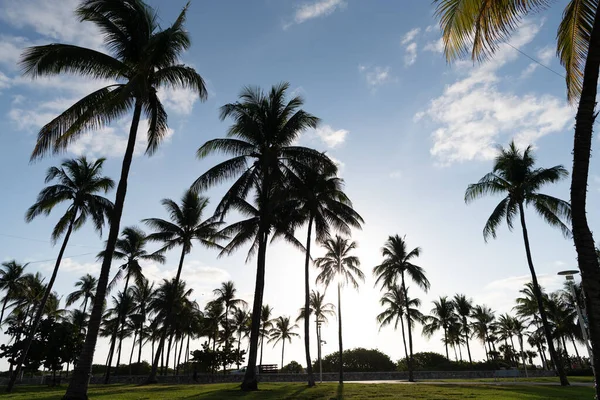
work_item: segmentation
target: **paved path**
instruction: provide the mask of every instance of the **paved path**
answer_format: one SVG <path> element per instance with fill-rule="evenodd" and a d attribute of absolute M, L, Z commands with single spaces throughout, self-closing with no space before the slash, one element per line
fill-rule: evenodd
<path fill-rule="evenodd" d="M 376 384 L 397 384 L 420 385 L 488 385 L 503 386 L 510 385 L 541 386 L 560 386 L 560 382 L 543 382 L 521 381 L 496 381 L 492 382 L 474 381 L 424 381 L 410 382 L 403 380 L 372 380 L 368 381 L 345 381 L 345 383 Z M 595 383 L 591 382 L 571 382 L 571 386 L 593 387 Z"/>

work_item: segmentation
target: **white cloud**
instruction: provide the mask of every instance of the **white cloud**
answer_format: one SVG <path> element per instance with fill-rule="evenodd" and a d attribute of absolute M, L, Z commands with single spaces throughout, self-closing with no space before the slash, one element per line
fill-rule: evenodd
<path fill-rule="evenodd" d="M 406 46 L 406 49 L 404 59 L 405 66 L 409 66 L 415 63 L 417 58 L 417 44 L 414 42 Z"/>
<path fill-rule="evenodd" d="M 317 128 L 315 131 L 316 134 L 322 142 L 326 144 L 328 148 L 333 148 L 345 142 L 346 137 L 350 131 L 343 129 L 334 130 L 330 125 L 324 125 Z"/>
<path fill-rule="evenodd" d="M 555 49 L 550 46 L 546 46 L 536 52 L 536 57 L 539 62 L 544 65 L 548 66 L 555 56 Z M 521 74 L 521 78 L 525 78 L 531 75 L 534 71 L 540 67 L 539 63 L 532 62 L 528 66 Z"/>
<path fill-rule="evenodd" d="M 424 46 L 424 50 L 436 53 L 443 53 L 444 49 L 444 44 L 442 38 L 441 38 L 436 41 L 430 42 L 429 42 Z"/>
<path fill-rule="evenodd" d="M 345 163 L 338 159 L 334 157 L 330 154 L 327 154 L 328 156 L 332 161 L 338 168 L 338 176 L 340 176 L 341 177 L 346 165 Z"/>
<path fill-rule="evenodd" d="M 11 79 L 3 73 L 0 70 L 0 90 L 3 89 L 7 88 L 11 86 Z"/>
<path fill-rule="evenodd" d="M 166 88 L 159 90 L 158 95 L 165 107 L 177 114 L 185 115 L 189 115 L 192 111 L 195 102 L 199 100 L 198 94 L 188 89 L 181 89 Z"/>
<path fill-rule="evenodd" d="M 406 33 L 403 37 L 401 41 L 401 44 L 404 45 L 414 41 L 414 40 L 420 32 L 420 28 L 414 28 Z"/>
<path fill-rule="evenodd" d="M 32 44 L 24 37 L 4 35 L 0 35 L 0 64 L 4 65 L 10 69 L 16 69 L 21 54 L 24 48 Z"/>
<path fill-rule="evenodd" d="M 77 274 L 86 273 L 95 274 L 99 272 L 101 265 L 99 262 L 95 262 L 81 263 L 71 258 L 64 258 L 61 262 L 60 268 L 60 272 L 64 272 Z M 48 271 L 52 271 L 54 267 L 54 262 L 50 262 L 41 264 L 41 269 Z"/>
<path fill-rule="evenodd" d="M 433 24 L 428 26 L 427 26 L 425 30 L 425 32 L 427 32 L 428 33 L 433 31 L 437 26 Z"/>
<path fill-rule="evenodd" d="M 295 24 L 300 24 L 315 18 L 327 16 L 331 14 L 337 10 L 346 6 L 346 2 L 343 0 L 320 0 L 304 4 L 298 7 L 294 15 L 293 22 L 284 25 L 284 30 Z"/>
<path fill-rule="evenodd" d="M 391 66 L 384 67 L 376 66 L 370 67 L 362 65 L 359 65 L 359 70 L 364 76 L 368 85 L 373 89 L 384 84 L 394 81 L 391 73 Z"/>
<path fill-rule="evenodd" d="M 21 29 L 32 29 L 41 35 L 54 40 L 66 42 L 97 49 L 101 48 L 103 39 L 96 27 L 90 23 L 81 23 L 78 18 L 74 15 L 74 11 L 79 4 L 79 0 L 0 0 L 0 18 L 14 27 Z"/>
<path fill-rule="evenodd" d="M 391 172 L 390 171 L 389 177 L 392 179 L 401 179 L 403 175 L 401 170 L 395 170 Z"/>
<path fill-rule="evenodd" d="M 469 62 L 457 62 L 458 71 L 467 72 L 463 77 L 445 89 L 443 94 L 431 101 L 427 110 L 416 114 L 414 118 L 417 121 L 425 115 L 439 126 L 432 134 L 433 144 L 430 152 L 440 165 L 444 165 L 471 160 L 491 159 L 495 154 L 493 145 L 514 137 L 519 144 L 531 144 L 544 135 L 565 130 L 572 121 L 573 111 L 563 100 L 552 96 L 531 94 L 519 95 L 502 91 L 499 86 L 502 80 L 495 72 L 507 63 L 515 60 L 519 54 L 508 45 L 501 45 L 494 58 L 478 66 L 472 67 Z M 511 44 L 518 48 L 532 41 L 540 26 L 527 21 L 514 35 Z"/>

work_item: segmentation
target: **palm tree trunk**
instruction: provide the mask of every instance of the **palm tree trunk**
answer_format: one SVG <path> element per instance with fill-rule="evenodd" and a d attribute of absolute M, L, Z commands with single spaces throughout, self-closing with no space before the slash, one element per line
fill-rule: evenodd
<path fill-rule="evenodd" d="M 117 340 L 118 331 L 118 327 L 115 327 L 115 329 L 113 333 L 111 338 L 111 342 L 107 364 L 107 370 L 105 376 L 104 384 L 108 384 L 110 379 L 112 361 L 114 353 Z"/>
<path fill-rule="evenodd" d="M 6 308 L 7 302 L 9 298 L 9 293 L 7 292 L 4 298 L 3 303 L 2 309 L 0 315 L 0 327 L 3 320 L 3 316 Z"/>
<path fill-rule="evenodd" d="M 151 372 L 145 383 L 150 384 L 157 383 L 157 378 L 156 378 L 158 366 L 159 358 L 159 354 L 164 346 L 168 330 L 171 324 L 172 312 L 173 307 L 173 303 L 175 299 L 173 296 L 168 307 L 163 329 L 158 346 L 158 351 L 154 359 L 152 366 Z M 182 269 L 185 256 L 187 250 L 186 245 L 182 246 L 182 251 L 173 289 L 173 293 L 176 295 L 179 284 Z M 167 354 L 167 360 L 168 358 L 168 352 Z M 168 367 L 168 360 L 167 365 Z"/>
<path fill-rule="evenodd" d="M 583 362 L 582 358 L 581 358 L 576 345 L 573 335 L 570 335 L 570 338 L 572 342 L 576 356 L 580 364 L 580 368 L 583 368 Z"/>
<path fill-rule="evenodd" d="M 142 101 L 136 100 L 126 149 L 123 161 L 120 179 L 117 189 L 107 242 L 91 314 L 86 337 L 82 350 L 65 395 L 62 400 L 86 400 L 94 353 L 99 332 L 111 265 L 116 242 L 118 238 L 122 213 L 127 189 L 127 181 L 132 161 L 142 108 Z"/>
<path fill-rule="evenodd" d="M 339 384 L 343 384 L 344 379 L 343 374 L 343 353 L 342 330 L 342 324 L 341 301 L 341 285 L 342 284 L 338 283 L 337 292 L 338 290 L 338 329 L 339 351 Z"/>
<path fill-rule="evenodd" d="M 6 391 L 11 393 L 17 378 L 21 371 L 21 368 L 26 359 L 40 322 L 43 315 L 45 306 L 50 295 L 59 270 L 63 255 L 72 232 L 75 219 L 78 213 L 77 207 L 75 207 L 64 238 L 50 280 L 47 285 L 44 294 L 29 332 L 23 352 L 16 365 L 16 368 L 14 372 L 11 376 Z"/>
<path fill-rule="evenodd" d="M 446 355 L 446 356 L 449 361 L 448 345 L 447 334 L 447 330 L 445 326 L 444 329 L 444 340 Z"/>
<path fill-rule="evenodd" d="M 166 365 L 165 375 L 168 375 L 169 363 L 172 346 L 173 333 L 169 337 L 168 344 L 165 348 L 166 354 L 165 366 Z"/>
<path fill-rule="evenodd" d="M 121 353 L 123 337 L 124 337 L 125 321 L 126 318 L 125 311 L 122 306 L 120 311 L 124 314 L 119 316 L 118 324 L 120 332 L 119 333 L 118 355 L 117 359 L 116 368 L 118 374 L 118 368 L 120 364 Z M 129 269 L 126 276 L 126 280 L 123 292 L 123 298 L 126 302 L 129 301 L 127 297 L 128 286 L 130 277 Z"/>
<path fill-rule="evenodd" d="M 458 349 L 459 353 L 460 360 L 461 362 L 463 361 L 462 350 L 460 344 L 457 344 Z"/>
<path fill-rule="evenodd" d="M 257 258 L 257 271 L 254 296 L 250 341 L 250 348 L 247 367 L 241 387 L 242 391 L 251 391 L 258 390 L 258 384 L 256 374 L 256 362 L 258 346 L 258 342 L 260 333 L 260 319 L 264 292 L 265 276 L 266 253 L 268 234 L 264 226 L 259 227 L 259 246 Z"/>
<path fill-rule="evenodd" d="M 137 336 L 137 332 L 135 332 L 134 335 L 132 344 L 132 348 L 130 353 L 129 364 L 129 376 L 133 375 L 132 374 L 132 364 L 133 356 L 135 348 L 135 341 Z"/>
<path fill-rule="evenodd" d="M 456 349 L 456 345 L 452 344 L 454 345 L 452 345 L 455 356 L 455 361 L 458 362 L 458 357 Z"/>
<path fill-rule="evenodd" d="M 409 343 L 409 356 L 407 365 L 409 374 L 409 382 L 414 382 L 413 367 L 413 352 L 412 335 L 412 331 L 411 320 L 408 309 L 409 309 L 408 300 L 407 289 L 405 283 L 404 272 L 403 270 L 401 274 L 402 282 L 402 290 L 404 294 L 405 306 L 405 311 L 407 315 L 407 323 Z"/>
<path fill-rule="evenodd" d="M 523 204 L 519 202 L 519 211 L 523 234 L 523 236 L 528 264 L 532 278 L 533 288 L 544 330 L 549 351 L 559 377 L 562 386 L 567 386 L 569 383 L 563 368 L 563 366 L 558 357 L 552 341 L 552 337 L 546 314 L 545 308 L 543 304 L 542 294 L 538 282 L 532 259 L 526 224 Z"/>
<path fill-rule="evenodd" d="M 145 318 L 142 318 L 140 322 L 139 333 L 139 339 L 138 337 L 139 344 L 138 355 L 138 359 L 137 363 L 140 364 L 141 362 L 142 347 L 143 341 L 143 328 L 144 330 L 143 322 Z"/>
<path fill-rule="evenodd" d="M 85 296 L 84 301 L 83 313 L 85 314 L 87 308 L 88 298 L 89 297 Z"/>
<path fill-rule="evenodd" d="M 465 342 L 468 354 L 469 362 L 471 364 L 472 364 L 472 360 L 471 355 L 469 343 L 469 337 L 467 332 L 467 328 L 468 324 L 465 316 L 463 319 L 463 325 L 465 333 Z"/>
<path fill-rule="evenodd" d="M 593 358 L 593 365 L 600 366 L 600 268 L 595 249 L 595 243 L 587 222 L 586 211 L 586 200 L 593 127 L 595 120 L 595 110 L 600 63 L 600 13 L 596 9 L 584 72 L 581 97 L 579 103 L 576 117 L 573 152 L 573 165 L 571 185 L 572 229 L 579 267 L 582 275 L 582 283 L 585 295 Z M 600 398 L 600 385 L 595 385 L 596 398 Z"/>
<path fill-rule="evenodd" d="M 263 351 L 264 335 L 261 335 L 260 344 L 260 354 L 259 365 L 262 365 L 263 355 Z"/>
<path fill-rule="evenodd" d="M 407 368 L 408 366 L 410 361 L 409 360 L 409 355 L 406 340 L 405 329 L 404 325 L 404 321 L 402 315 L 400 315 L 400 320 L 402 337 L 405 354 L 405 355 L 407 362 Z"/>
<path fill-rule="evenodd" d="M 181 359 L 183 348 L 184 343 L 184 339 L 183 336 L 180 342 L 180 346 L 178 358 L 176 369 L 176 375 L 179 375 L 179 367 L 181 363 Z"/>
<path fill-rule="evenodd" d="M 565 355 L 566 355 L 567 361 L 569 363 L 570 363 L 569 356 L 566 345 L 566 342 L 564 336 L 561 336 L 561 338 Z"/>
<path fill-rule="evenodd" d="M 313 217 L 311 213 L 308 224 L 307 242 L 306 246 L 305 263 L 305 303 L 304 308 L 305 312 L 304 325 L 304 339 L 306 362 L 307 381 L 309 387 L 315 386 L 315 380 L 313 374 L 310 352 L 310 339 L 309 335 L 310 323 L 310 279 L 309 275 L 310 267 L 310 254 Z"/>

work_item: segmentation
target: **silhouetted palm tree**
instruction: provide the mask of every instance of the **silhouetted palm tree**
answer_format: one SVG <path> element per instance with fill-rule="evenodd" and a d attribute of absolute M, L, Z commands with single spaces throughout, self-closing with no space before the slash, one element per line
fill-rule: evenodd
<path fill-rule="evenodd" d="M 246 334 L 250 321 L 250 315 L 245 304 L 236 307 L 232 319 L 235 330 L 238 335 L 238 343 L 237 348 L 238 354 L 240 354 L 241 344 L 242 337 Z M 241 365 L 239 360 L 239 358 L 236 363 L 238 371 Z"/>
<path fill-rule="evenodd" d="M 219 239 L 225 239 L 223 235 L 218 233 L 218 228 L 222 223 L 213 217 L 203 220 L 203 214 L 208 204 L 208 198 L 202 197 L 188 189 L 182 197 L 181 206 L 170 199 L 163 199 L 161 203 L 168 211 L 171 221 L 155 218 L 150 218 L 142 221 L 155 231 L 147 236 L 147 240 L 161 242 L 163 245 L 158 254 L 181 245 L 181 255 L 174 283 L 176 292 L 179 283 L 185 257 L 191 250 L 195 240 L 208 248 L 222 248 L 214 242 Z M 159 355 L 162 351 L 168 330 L 173 322 L 171 313 L 167 313 L 162 337 L 158 345 L 158 350 L 153 361 L 151 373 L 146 382 L 151 383 L 156 382 L 156 374 L 159 360 Z"/>
<path fill-rule="evenodd" d="M 136 307 L 130 288 L 127 292 L 126 292 L 122 291 L 118 292 L 116 296 L 112 296 L 113 302 L 113 307 L 107 310 L 106 313 L 105 318 L 111 320 L 111 328 L 113 324 L 112 319 L 116 317 L 116 325 L 113 332 L 111 334 L 111 345 L 109 351 L 107 367 L 104 383 L 109 383 L 111 372 L 111 367 L 114 354 L 116 347 L 117 355 L 116 371 L 120 364 L 121 353 L 122 349 L 122 343 L 120 339 L 121 335 L 125 336 L 132 333 L 128 330 L 121 329 L 126 325 L 122 323 L 121 319 L 123 315 L 127 316 L 132 314 Z M 119 344 L 117 347 L 117 339 L 119 339 Z"/>
<path fill-rule="evenodd" d="M 226 281 L 228 282 L 223 282 L 219 288 L 213 290 L 213 294 L 218 297 L 216 297 L 215 301 L 220 302 L 225 306 L 225 316 L 224 320 L 225 326 L 225 348 L 227 348 L 228 340 L 231 333 L 230 330 L 229 321 L 230 311 L 235 310 L 241 306 L 245 306 L 248 304 L 242 299 L 236 298 L 236 294 L 237 290 L 233 281 Z"/>
<path fill-rule="evenodd" d="M 586 206 L 593 130 L 596 117 L 597 90 L 600 65 L 600 15 L 597 1 L 583 0 L 567 2 L 557 33 L 557 54 L 565 70 L 567 97 L 571 103 L 579 102 L 576 117 L 573 151 L 573 163 L 571 185 L 571 204 L 573 208 L 573 236 L 586 297 L 587 307 L 590 311 L 590 331 L 594 349 L 595 365 L 600 365 L 600 263 L 595 253 L 593 236 L 587 221 Z M 551 2 L 535 0 L 514 0 L 498 2 L 462 0 L 436 0 L 437 6 L 436 12 L 443 33 L 444 51 L 449 61 L 470 54 L 473 59 L 481 60 L 494 53 L 526 16 L 546 9 Z M 568 384 L 565 375 L 559 372 L 562 386 Z M 596 385 L 596 396 L 600 398 L 600 385 Z"/>
<path fill-rule="evenodd" d="M 259 365 L 262 365 L 263 354 L 263 350 L 264 338 L 269 335 L 270 330 L 273 326 L 273 321 L 271 317 L 272 316 L 273 308 L 266 304 L 262 306 L 260 316 L 260 338 L 261 336 L 260 345 L 260 354 Z"/>
<path fill-rule="evenodd" d="M 421 288 L 427 293 L 430 285 L 423 268 L 414 264 L 414 259 L 420 256 L 421 250 L 419 247 L 409 251 L 405 239 L 396 235 L 394 236 L 389 236 L 384 246 L 381 251 L 384 258 L 383 263 L 373 268 L 373 274 L 377 277 L 376 284 L 381 283 L 381 290 L 393 288 L 399 280 L 404 293 L 402 298 L 406 300 L 409 299 L 405 281 L 405 275 L 407 275 Z M 409 373 L 409 381 L 414 381 L 413 372 L 413 360 L 412 329 L 411 320 L 407 320 L 409 344 L 409 356 L 407 360 L 407 364 Z"/>
<path fill-rule="evenodd" d="M 287 339 L 290 344 L 293 337 L 297 337 L 300 335 L 292 331 L 299 327 L 295 324 L 292 325 L 290 321 L 290 317 L 284 316 L 280 316 L 273 321 L 273 328 L 269 332 L 270 338 L 268 343 L 274 342 L 274 348 L 281 340 L 282 344 L 281 370 L 284 366 L 284 358 L 285 342 Z"/>
<path fill-rule="evenodd" d="M 58 44 L 31 47 L 25 50 L 21 60 L 21 65 L 26 75 L 33 77 L 58 75 L 65 73 L 77 74 L 88 78 L 110 80 L 110 84 L 87 95 L 47 124 L 40 130 L 32 158 L 37 159 L 49 153 L 59 153 L 76 141 L 85 133 L 103 127 L 128 115 L 133 110 L 133 115 L 119 181 L 104 260 L 102 264 L 97 291 L 98 301 L 94 303 L 86 341 L 64 398 L 78 400 L 86 398 L 90 371 L 101 320 L 113 253 L 119 232 L 129 173 L 137 139 L 138 127 L 143 113 L 148 118 L 148 125 L 146 153 L 151 155 L 156 151 L 168 131 L 167 114 L 157 94 L 158 90 L 165 87 L 185 88 L 194 92 L 203 100 L 208 96 L 203 79 L 191 68 L 181 64 L 179 60 L 181 54 L 190 47 L 189 34 L 184 28 L 187 6 L 179 15 L 173 24 L 166 29 L 161 29 L 158 15 L 141 0 L 82 0 L 76 10 L 78 20 L 94 23 L 103 35 L 108 54 L 74 45 Z"/>
<path fill-rule="evenodd" d="M 136 307 L 136 311 L 139 316 L 138 321 L 139 323 L 137 337 L 138 335 L 138 365 L 141 361 L 142 347 L 143 346 L 146 332 L 145 325 L 150 310 L 150 303 L 152 302 L 154 295 L 154 283 L 150 283 L 146 278 L 141 283 L 137 284 L 130 290 Z M 135 348 L 135 343 L 131 346 Z"/>
<path fill-rule="evenodd" d="M 60 249 L 49 281 L 32 325 L 28 334 L 27 342 L 7 387 L 7 391 L 10 392 L 21 370 L 21 366 L 26 360 L 28 352 L 37 330 L 47 301 L 51 293 L 66 248 L 72 232 L 82 227 L 89 218 L 94 223 L 94 227 L 101 235 L 105 220 L 112 213 L 113 205 L 109 200 L 97 194 L 101 192 L 106 193 L 115 185 L 112 179 L 101 175 L 104 159 L 99 159 L 93 162 L 88 161 L 84 156 L 79 158 L 62 161 L 61 167 L 50 167 L 47 172 L 45 182 L 49 183 L 55 181 L 56 183 L 46 187 L 39 193 L 36 203 L 29 208 L 26 214 L 26 221 L 30 222 L 40 214 L 49 215 L 57 205 L 65 202 L 69 203 L 66 211 L 55 226 L 51 236 L 53 244 L 64 234 L 63 242 Z"/>
<path fill-rule="evenodd" d="M 446 356 L 449 360 L 448 346 L 449 342 L 448 335 L 448 330 L 451 324 L 455 323 L 456 319 L 454 312 L 454 305 L 451 300 L 449 300 L 447 296 L 440 296 L 438 300 L 433 301 L 434 306 L 431 310 L 429 315 L 425 317 L 423 329 L 423 334 L 427 337 L 431 337 L 436 332 L 443 329 L 444 335 L 443 341 L 445 345 Z"/>
<path fill-rule="evenodd" d="M 83 313 L 86 313 L 88 301 L 90 300 L 94 301 L 95 297 L 95 291 L 97 284 L 97 278 L 89 274 L 86 274 L 76 281 L 74 286 L 78 288 L 78 289 L 68 295 L 66 301 L 66 305 L 67 307 L 73 304 L 83 298 Z"/>
<path fill-rule="evenodd" d="M 571 218 L 571 207 L 567 202 L 539 192 L 542 186 L 560 181 L 568 175 L 566 169 L 560 165 L 549 168 L 534 168 L 535 160 L 530 146 L 521 152 L 512 141 L 507 149 L 499 148 L 494 163 L 493 171 L 485 175 L 478 183 L 469 185 L 465 194 L 465 199 L 467 203 L 486 195 L 500 194 L 505 196 L 496 207 L 486 223 L 483 232 L 485 241 L 491 236 L 495 238 L 497 229 L 505 218 L 509 229 L 513 228 L 514 217 L 519 216 L 523 235 L 529 269 L 532 277 L 533 289 L 538 305 L 538 309 L 547 339 L 550 353 L 556 367 L 562 385 L 568 385 L 568 381 L 562 365 L 558 360 L 551 337 L 551 333 L 543 304 L 543 300 L 532 258 L 525 218 L 525 206 L 532 206 L 543 219 L 549 224 L 560 229 L 566 237 L 570 235 L 569 228 L 562 222 L 561 218 L 568 222 Z"/>
<path fill-rule="evenodd" d="M 468 320 L 471 314 L 472 310 L 472 300 L 467 298 L 464 294 L 456 294 L 453 299 L 454 305 L 454 309 L 456 313 L 460 320 L 461 326 L 460 332 L 464 335 L 464 340 L 468 353 L 469 361 L 472 365 L 472 360 L 469 343 L 469 337 L 471 332 L 470 328 L 470 324 Z"/>
<path fill-rule="evenodd" d="M 322 283 L 327 287 L 333 282 L 337 281 L 338 307 L 338 330 L 339 352 L 339 383 L 343 385 L 343 352 L 342 329 L 341 298 L 341 289 L 343 285 L 350 284 L 357 290 L 359 286 L 359 280 L 364 282 L 364 275 L 360 269 L 360 262 L 358 258 L 350 253 L 357 247 L 356 242 L 350 240 L 336 235 L 335 238 L 327 239 L 323 244 L 326 251 L 325 255 L 315 260 L 316 267 L 321 270 L 316 279 L 317 283 Z"/>
<path fill-rule="evenodd" d="M 16 300 L 16 296 L 23 291 L 24 277 L 24 270 L 28 264 L 20 264 L 13 260 L 11 261 L 2 262 L 0 269 L 0 291 L 4 291 L 4 298 L 2 301 L 2 309 L 0 315 L 0 325 L 4 319 L 4 314 L 9 300 Z"/>
<path fill-rule="evenodd" d="M 290 84 L 284 83 L 272 87 L 267 95 L 255 87 L 244 88 L 238 102 L 224 105 L 221 109 L 221 119 L 232 118 L 234 122 L 229 129 L 229 138 L 215 139 L 207 142 L 196 152 L 200 159 L 212 154 L 221 153 L 234 157 L 211 168 L 194 182 L 193 188 L 201 190 L 234 178 L 235 182 L 226 193 L 215 212 L 223 218 L 230 210 L 235 210 L 248 218 L 230 226 L 228 231 L 234 235 L 232 241 L 226 248 L 227 252 L 232 252 L 247 243 L 251 243 L 249 257 L 257 252 L 257 274 L 252 312 L 253 317 L 248 364 L 241 390 L 257 390 L 256 363 L 260 333 L 260 314 L 263 296 L 267 244 L 275 231 L 282 230 L 281 220 L 287 217 L 287 213 L 280 208 L 282 200 L 287 197 L 285 188 L 289 186 L 289 174 L 304 166 L 322 165 L 327 170 L 335 170 L 335 165 L 326 155 L 315 150 L 295 145 L 295 141 L 305 130 L 316 127 L 319 119 L 300 109 L 304 100 L 297 96 L 287 102 L 285 97 Z M 245 200 L 252 195 L 257 205 L 253 206 Z"/>
<path fill-rule="evenodd" d="M 473 320 L 471 326 L 474 334 L 478 339 L 482 341 L 486 355 L 486 359 L 490 360 L 489 359 L 489 352 L 486 344 L 490 345 L 488 339 L 492 329 L 495 319 L 494 312 L 488 307 L 484 305 L 477 305 L 473 307 L 470 315 Z"/>

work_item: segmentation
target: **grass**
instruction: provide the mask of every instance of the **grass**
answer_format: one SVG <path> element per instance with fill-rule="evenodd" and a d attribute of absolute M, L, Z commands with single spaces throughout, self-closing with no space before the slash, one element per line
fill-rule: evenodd
<path fill-rule="evenodd" d="M 511 383 L 515 382 L 515 378 L 499 378 L 497 381 L 493 378 L 477 378 L 473 379 L 441 379 L 423 380 L 430 382 L 471 382 L 494 383 L 500 383 L 504 382 Z M 559 377 L 540 377 L 530 378 L 520 377 L 516 378 L 516 382 L 523 382 L 546 383 L 560 383 Z M 570 383 L 594 383 L 594 376 L 569 376 L 568 379 Z"/>
<path fill-rule="evenodd" d="M 258 392 L 242 393 L 236 384 L 136 386 L 124 385 L 91 386 L 89 393 L 89 400 L 180 400 L 263 399 L 267 400 L 292 399 L 308 400 L 371 399 L 445 399 L 484 399 L 489 400 L 546 399 L 579 400 L 594 397 L 593 387 L 574 387 L 519 385 L 479 385 L 439 384 L 432 383 L 415 385 L 405 384 L 346 384 L 342 387 L 335 383 L 325 383 L 309 389 L 303 383 L 262 383 Z M 0 393 L 0 400 L 60 400 L 65 391 L 65 387 L 51 388 L 40 386 L 20 386 L 11 394 Z"/>

